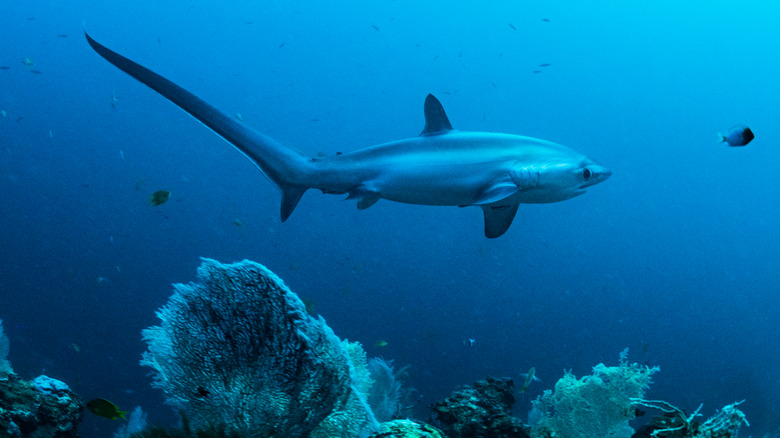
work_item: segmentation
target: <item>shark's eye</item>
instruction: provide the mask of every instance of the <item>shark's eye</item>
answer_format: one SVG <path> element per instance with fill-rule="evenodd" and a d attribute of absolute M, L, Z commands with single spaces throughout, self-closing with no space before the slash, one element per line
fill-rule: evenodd
<path fill-rule="evenodd" d="M 590 179 L 592 175 L 592 172 L 587 168 L 586 167 L 583 171 L 583 177 L 586 181 Z"/>

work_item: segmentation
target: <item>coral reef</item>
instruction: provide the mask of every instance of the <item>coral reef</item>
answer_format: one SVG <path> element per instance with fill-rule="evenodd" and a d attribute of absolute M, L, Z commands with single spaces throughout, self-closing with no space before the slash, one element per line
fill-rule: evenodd
<path fill-rule="evenodd" d="M 142 410 L 141 406 L 136 406 L 130 413 L 127 419 L 127 423 L 120 426 L 118 430 L 114 433 L 113 438 L 129 438 L 134 434 L 144 431 L 147 427 L 147 414 Z"/>
<path fill-rule="evenodd" d="M 365 354 L 360 344 L 339 340 L 321 317 L 315 319 L 308 314 L 303 303 L 277 276 L 261 265 L 248 261 L 225 265 L 205 258 L 198 270 L 198 283 L 178 284 L 168 303 L 157 312 L 161 324 L 144 330 L 143 336 L 149 347 L 140 363 L 153 369 L 154 385 L 164 391 L 167 403 L 187 414 L 195 429 L 225 424 L 228 432 L 236 431 L 248 437 L 280 436 L 349 437 L 376 429 L 378 425 L 366 401 L 372 383 L 367 366 Z"/>
<path fill-rule="evenodd" d="M 408 419 L 398 419 L 386 422 L 380 424 L 380 431 L 369 436 L 369 438 L 446 438 L 438 429 L 424 423 L 415 421 Z"/>
<path fill-rule="evenodd" d="M 2 324 L 2 320 L 0 320 L 0 380 L 7 379 L 10 374 L 13 374 L 13 370 L 10 362 L 7 357 L 9 352 L 9 341 L 7 337 L 4 333 Z"/>
<path fill-rule="evenodd" d="M 74 393 L 62 382 L 43 376 L 36 378 L 37 385 L 32 382 L 24 381 L 14 374 L 10 374 L 5 380 L 0 380 L 0 436 L 7 438 L 78 438 L 77 426 L 82 417 L 84 405 L 80 398 Z"/>
<path fill-rule="evenodd" d="M 641 398 L 651 382 L 651 375 L 660 369 L 628 363 L 626 359 L 627 349 L 620 356 L 620 364 L 614 368 L 600 364 L 594 367 L 592 375 L 578 379 L 569 371 L 556 383 L 554 391 L 546 390 L 543 395 L 533 402 L 536 420 L 533 425 L 531 437 L 538 438 L 552 437 L 569 438 L 578 438 L 631 437 L 633 429 L 627 424 L 635 415 L 632 399 Z"/>
<path fill-rule="evenodd" d="M 190 426 L 188 417 L 182 413 L 181 417 L 182 427 L 177 429 L 166 429 L 158 427 L 153 427 L 149 429 L 133 433 L 128 436 L 131 438 L 245 438 L 249 436 L 230 429 L 225 424 L 213 425 L 193 430 Z"/>
<path fill-rule="evenodd" d="M 665 401 L 655 400 L 633 399 L 632 402 L 636 405 L 661 411 L 664 415 L 654 417 L 649 424 L 642 427 L 631 438 L 654 438 L 658 437 L 665 438 L 732 438 L 737 437 L 739 429 L 743 424 L 750 426 L 743 412 L 736 407 L 743 402 L 737 402 L 726 406 L 709 419 L 702 423 L 697 420 L 700 415 L 701 405 L 692 415 L 687 415 L 680 409 Z"/>
<path fill-rule="evenodd" d="M 477 381 L 474 385 L 455 392 L 445 400 L 433 404 L 432 409 L 438 424 L 448 438 L 527 438 L 528 434 L 524 429 L 520 420 L 511 416 L 511 409 L 515 399 L 513 394 L 514 388 L 514 381 L 509 378 L 495 378 L 489 377 L 484 380 Z"/>
<path fill-rule="evenodd" d="M 413 404 L 410 399 L 414 390 L 403 385 L 403 381 L 408 377 L 408 365 L 396 370 L 391 362 L 377 357 L 368 360 L 368 368 L 372 379 L 374 383 L 369 394 L 368 402 L 378 422 L 385 422 L 396 419 L 404 418 L 409 416 Z"/>

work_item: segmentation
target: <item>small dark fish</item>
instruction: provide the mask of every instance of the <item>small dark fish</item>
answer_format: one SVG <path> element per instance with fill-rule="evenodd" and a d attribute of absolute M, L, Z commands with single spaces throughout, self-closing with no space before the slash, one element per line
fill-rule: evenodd
<path fill-rule="evenodd" d="M 149 196 L 149 203 L 153 206 L 158 206 L 166 203 L 169 199 L 171 192 L 164 190 L 158 190 L 158 191 Z"/>
<path fill-rule="evenodd" d="M 31 73 L 36 74 L 41 74 L 43 73 L 39 70 L 30 70 Z"/>
<path fill-rule="evenodd" d="M 37 19 L 34 17 L 28 17 L 28 21 L 34 21 Z"/>
<path fill-rule="evenodd" d="M 208 397 L 211 393 L 206 389 L 201 386 L 199 386 L 196 391 L 196 397 L 201 399 L 204 398 Z"/>
<path fill-rule="evenodd" d="M 286 43 L 285 42 L 281 43 L 278 47 L 278 48 L 282 48 L 284 47 Z"/>
<path fill-rule="evenodd" d="M 161 45 L 161 39 L 159 35 L 157 38 L 158 45 Z"/>
<path fill-rule="evenodd" d="M 463 340 L 463 345 L 468 348 L 472 348 L 473 347 L 475 343 L 475 339 L 473 338 L 468 338 Z"/>
<path fill-rule="evenodd" d="M 57 36 L 60 38 L 68 38 L 68 35 L 66 34 L 58 34 Z"/>
<path fill-rule="evenodd" d="M 542 63 L 544 64 L 540 64 L 539 67 L 547 67 L 552 65 L 549 63 Z"/>
<path fill-rule="evenodd" d="M 745 125 L 736 125 L 728 130 L 726 134 L 718 134 L 722 142 L 726 142 L 728 145 L 733 147 L 744 146 L 751 142 L 755 137 L 751 129 Z"/>
<path fill-rule="evenodd" d="M 372 28 L 377 31 L 381 31 L 380 30 L 376 25 L 371 25 Z"/>
<path fill-rule="evenodd" d="M 0 70 L 8 70 L 11 68 L 8 66 L 0 66 Z"/>
<path fill-rule="evenodd" d="M 550 22 L 550 20 L 546 18 L 545 18 L 540 19 L 544 22 Z"/>
<path fill-rule="evenodd" d="M 539 70 L 534 70 L 533 73 L 536 74 L 541 73 L 541 71 Z"/>
<path fill-rule="evenodd" d="M 511 22 L 509 23 L 508 24 L 511 29 L 516 31 L 517 29 Z"/>
<path fill-rule="evenodd" d="M 644 416 L 646 412 L 647 411 L 642 410 L 638 408 L 635 408 L 635 417 Z"/>
<path fill-rule="evenodd" d="M 124 420 L 125 418 L 126 411 L 120 411 L 118 407 L 109 401 L 101 398 L 94 399 L 87 402 L 87 407 L 89 411 L 96 415 L 112 420 L 116 420 L 120 418 Z"/>
<path fill-rule="evenodd" d="M 535 376 L 535 367 L 531 367 L 527 373 L 521 374 L 521 377 L 524 377 L 524 382 L 520 391 L 522 393 L 526 392 L 530 384 L 535 381 L 540 381 L 542 380 Z"/>
<path fill-rule="evenodd" d="M 462 58 L 463 53 L 464 52 L 460 51 L 458 57 L 458 58 Z"/>
<path fill-rule="evenodd" d="M 244 24 L 249 25 L 251 25 L 255 22 L 253 21 L 248 21 Z"/>
<path fill-rule="evenodd" d="M 19 122 L 23 120 L 24 118 L 25 117 L 21 116 L 17 118 L 16 121 L 17 122 Z"/>

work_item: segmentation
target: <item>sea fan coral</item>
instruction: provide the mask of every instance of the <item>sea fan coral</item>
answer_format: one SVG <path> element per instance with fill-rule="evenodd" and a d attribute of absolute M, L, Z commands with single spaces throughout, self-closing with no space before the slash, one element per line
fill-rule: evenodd
<path fill-rule="evenodd" d="M 198 283 L 178 284 L 168 303 L 157 312 L 161 324 L 142 331 L 148 346 L 141 363 L 154 369 L 154 384 L 165 392 L 167 403 L 186 413 L 194 428 L 223 424 L 247 437 L 284 436 L 357 436 L 360 432 L 376 428 L 377 423 L 365 400 L 371 384 L 364 351 L 359 344 L 339 340 L 321 317 L 315 319 L 310 316 L 298 296 L 291 292 L 277 276 L 261 265 L 248 261 L 226 265 L 205 258 L 198 270 Z"/>

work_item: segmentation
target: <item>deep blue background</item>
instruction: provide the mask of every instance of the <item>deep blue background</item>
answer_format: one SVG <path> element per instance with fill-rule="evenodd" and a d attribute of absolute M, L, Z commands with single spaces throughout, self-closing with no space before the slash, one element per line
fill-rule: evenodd
<path fill-rule="evenodd" d="M 85 398 L 106 397 L 127 410 L 140 403 L 158 425 L 176 420 L 138 361 L 144 348 L 139 331 L 156 322 L 154 311 L 169 298 L 172 283 L 193 281 L 200 256 L 231 262 L 247 258 L 267 265 L 303 298 L 310 299 L 339 336 L 364 343 L 369 353 L 411 365 L 411 384 L 424 395 L 417 416 L 427 418 L 427 405 L 461 386 L 490 374 L 515 377 L 534 365 L 542 381 L 517 400 L 517 414 L 524 417 L 532 399 L 570 368 L 580 377 L 598 363 L 616 364 L 620 350 L 630 348 L 630 359 L 662 367 L 649 394 L 693 411 L 702 402 L 705 417 L 729 402 L 744 399 L 752 436 L 776 429 L 780 387 L 778 330 L 780 255 L 777 200 L 778 138 L 780 8 L 771 2 L 677 1 L 629 2 L 598 1 L 492 2 L 410 1 L 270 2 L 97 2 L 59 0 L 5 3 L 0 19 L 0 85 L 0 171 L 0 314 L 11 341 L 11 362 L 26 379 L 44 373 L 66 381 Z M 307 154 L 346 151 L 417 134 L 423 127 L 422 102 L 429 91 L 439 97 L 457 129 L 516 133 L 550 140 L 575 148 L 613 170 L 613 177 L 582 196 L 559 204 L 522 206 L 509 233 L 494 241 L 484 238 L 481 210 L 401 205 L 383 201 L 363 212 L 338 197 L 307 193 L 288 222 L 279 223 L 279 192 L 242 155 L 170 103 L 105 62 L 88 47 L 80 31 L 84 20 L 95 39 L 164 75 L 259 130 Z M 741 150 L 717 144 L 716 132 L 747 122 L 758 137 Z M 106 436 L 119 424 L 89 415 L 81 428 L 86 438 Z M 172 191 L 171 201 L 159 207 L 148 206 L 147 195 L 161 188 Z M 473 349 L 461 345 L 468 336 L 476 340 Z M 380 350 L 372 345 L 381 338 L 389 344 Z"/>

